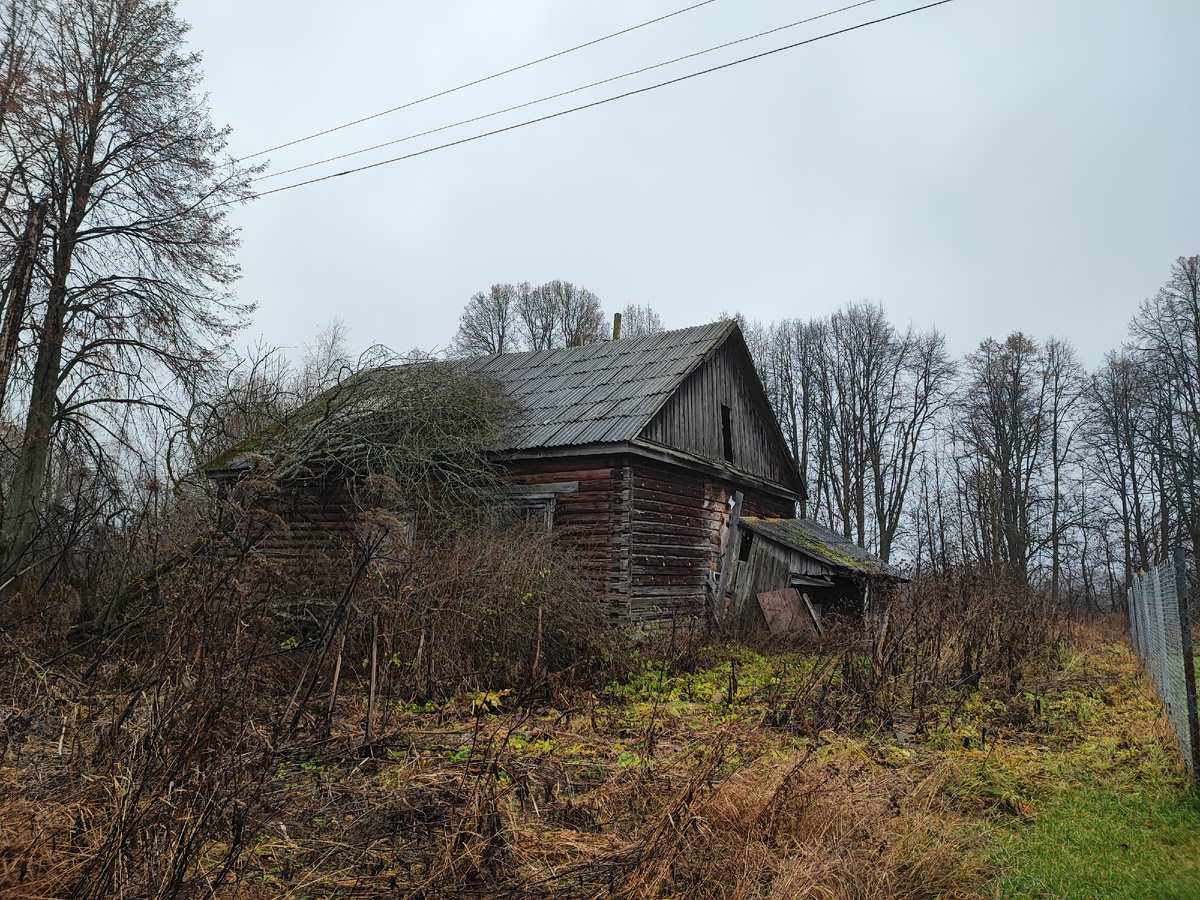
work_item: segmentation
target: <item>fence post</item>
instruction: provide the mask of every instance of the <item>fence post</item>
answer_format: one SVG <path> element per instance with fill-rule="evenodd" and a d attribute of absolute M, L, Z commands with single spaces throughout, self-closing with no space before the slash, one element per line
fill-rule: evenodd
<path fill-rule="evenodd" d="M 1127 608 L 1129 617 L 1131 634 L 1131 642 L 1135 652 L 1138 656 L 1139 660 L 1143 657 L 1139 634 L 1138 608 L 1134 598 L 1135 594 L 1132 583 L 1127 589 Z"/>
<path fill-rule="evenodd" d="M 1188 596 L 1188 588 L 1185 551 L 1181 548 L 1174 551 L 1176 590 L 1180 620 L 1185 687 L 1190 736 L 1191 770 L 1194 776 L 1200 776 L 1200 711 L 1197 700 L 1197 687 Z"/>

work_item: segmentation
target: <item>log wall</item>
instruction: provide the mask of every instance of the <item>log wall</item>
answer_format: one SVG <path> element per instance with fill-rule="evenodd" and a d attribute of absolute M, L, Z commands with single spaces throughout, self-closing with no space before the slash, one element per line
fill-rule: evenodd
<path fill-rule="evenodd" d="M 645 628 L 705 617 L 710 594 L 715 591 L 728 539 L 734 492 L 744 490 L 742 514 L 758 516 L 791 516 L 795 506 L 787 498 L 738 487 L 735 483 L 684 467 L 650 461 L 636 454 L 530 459 L 508 462 L 506 481 L 537 497 L 543 484 L 554 497 L 552 534 L 575 554 L 600 599 L 608 605 L 613 622 Z M 348 491 L 340 488 L 321 492 L 304 490 L 281 497 L 276 511 L 278 522 L 262 531 L 255 550 L 277 558 L 303 558 L 315 550 L 329 548 L 331 539 L 353 535 L 355 505 Z M 564 484 L 572 485 L 569 491 L 554 490 Z"/>
<path fill-rule="evenodd" d="M 633 522 L 629 622 L 640 627 L 705 616 L 710 594 L 716 591 L 726 543 L 730 539 L 731 502 L 738 487 L 729 481 L 691 472 L 684 468 L 638 461 L 634 463 Z M 795 506 L 788 500 L 761 492 L 744 490 L 742 514 L 760 516 L 791 516 Z"/>
<path fill-rule="evenodd" d="M 526 460 L 508 464 L 508 482 L 527 487 L 567 482 L 579 482 L 576 491 L 556 495 L 552 533 L 574 551 L 583 571 L 611 608 L 612 618 L 616 621 L 626 618 L 629 592 L 629 568 L 628 564 L 629 522 L 632 494 L 630 469 L 614 456 Z"/>

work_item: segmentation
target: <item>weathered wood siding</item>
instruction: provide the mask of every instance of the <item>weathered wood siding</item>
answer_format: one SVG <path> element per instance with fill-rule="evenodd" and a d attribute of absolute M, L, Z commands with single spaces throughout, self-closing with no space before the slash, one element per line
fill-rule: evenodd
<path fill-rule="evenodd" d="M 633 484 L 631 588 L 629 613 L 631 624 L 642 626 L 675 618 L 701 618 L 705 615 L 706 592 L 710 577 L 716 570 L 722 532 L 729 510 L 726 496 L 712 488 L 705 478 L 682 470 L 644 465 L 634 467 Z"/>
<path fill-rule="evenodd" d="M 765 542 L 756 537 L 751 547 L 749 558 L 743 562 L 739 562 L 733 590 L 729 615 L 730 622 L 737 633 L 751 633 L 765 629 L 767 624 L 757 600 L 757 595 L 764 592 L 781 590 L 789 586 L 790 576 L 787 563 L 771 552 Z"/>
<path fill-rule="evenodd" d="M 728 485 L 727 489 L 731 497 L 735 490 L 741 490 L 744 496 L 743 501 L 742 515 L 767 518 L 793 518 L 795 513 L 795 504 L 790 499 L 770 494 L 764 491 L 751 489 L 744 487 L 736 488 L 732 485 Z"/>
<path fill-rule="evenodd" d="M 754 371 L 745 372 L 746 363 L 739 348 L 727 341 L 686 380 L 640 434 L 642 439 L 696 456 L 722 467 L 729 465 L 734 469 L 779 484 L 792 484 L 796 478 L 794 464 L 771 424 L 774 415 L 766 405 Z M 733 458 L 731 465 L 726 463 L 724 452 L 722 406 L 729 407 Z"/>
<path fill-rule="evenodd" d="M 562 482 L 578 482 L 578 491 L 557 494 L 553 519 L 552 534 L 574 552 L 584 572 L 602 598 L 612 605 L 611 613 L 615 621 L 627 618 L 629 590 L 629 546 L 631 529 L 629 524 L 632 495 L 631 472 L 620 460 L 609 457 L 576 458 L 527 460 L 508 464 L 509 483 L 531 487 Z"/>
<path fill-rule="evenodd" d="M 346 543 L 355 539 L 355 518 L 357 507 L 353 497 L 344 484 L 332 485 L 309 484 L 295 487 L 275 495 L 265 494 L 255 502 L 249 512 L 234 519 L 226 517 L 221 528 L 248 545 L 242 548 L 249 553 L 281 560 L 308 560 L 316 553 L 338 552 Z M 221 493 L 237 489 L 237 478 L 219 479 Z M 407 543 L 408 534 L 397 536 L 397 543 L 403 545 Z"/>
<path fill-rule="evenodd" d="M 615 623 L 644 627 L 705 618 L 710 592 L 715 590 L 728 539 L 733 497 L 737 490 L 743 491 L 743 514 L 768 517 L 791 516 L 794 506 L 788 498 L 752 489 L 682 466 L 653 462 L 637 454 L 512 460 L 506 464 L 506 481 L 536 494 L 540 485 L 555 495 L 552 535 L 574 553 Z M 339 538 L 353 537 L 356 504 L 345 486 L 321 491 L 297 490 L 285 493 L 274 511 L 278 519 L 262 530 L 255 550 L 278 558 L 303 558 L 317 550 L 332 548 Z M 572 491 L 554 492 L 551 486 L 571 483 Z"/>
<path fill-rule="evenodd" d="M 639 626 L 705 617 L 709 593 L 715 591 L 729 530 L 733 495 L 739 488 L 731 482 L 698 474 L 683 468 L 635 461 L 633 467 L 632 548 L 629 617 L 631 624 Z M 787 516 L 792 513 L 792 502 L 760 492 L 744 490 L 743 513 L 747 515 Z"/>

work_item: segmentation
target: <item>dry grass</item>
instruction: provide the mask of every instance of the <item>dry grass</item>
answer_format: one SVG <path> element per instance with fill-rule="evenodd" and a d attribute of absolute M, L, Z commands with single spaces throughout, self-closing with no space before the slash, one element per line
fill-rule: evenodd
<path fill-rule="evenodd" d="M 29 659 L 10 658 L 0 774 L 0 897 L 173 897 L 636 898 L 908 900 L 990 897 L 995 868 L 987 837 L 994 829 L 1034 820 L 1054 752 L 1089 760 L 1098 753 L 1078 710 L 1128 681 L 1129 674 L 1107 670 L 1104 658 L 1026 652 L 1022 666 L 994 651 L 1007 637 L 993 613 L 971 611 L 977 632 L 944 639 L 935 671 L 943 683 L 936 705 L 912 709 L 913 680 L 887 659 L 899 636 L 834 648 L 825 656 L 787 652 L 760 655 L 736 646 L 688 650 L 688 672 L 660 660 L 621 685 L 598 692 L 547 681 L 548 699 L 530 706 L 466 689 L 435 704 L 392 702 L 372 743 L 364 746 L 365 684 L 345 687 L 329 721 L 289 731 L 276 727 L 286 694 L 270 694 L 271 678 L 252 680 L 237 652 L 256 601 L 253 588 L 244 584 L 188 608 L 192 629 L 178 634 L 171 668 L 157 655 L 103 659 L 94 673 L 44 672 Z M 1103 723 L 1112 767 L 1128 764 L 1156 736 L 1132 718 Z M 990 652 L 996 664 L 972 683 L 960 684 L 964 663 Z M 1084 646 L 1114 638 L 1110 623 L 1067 635 Z M 1014 675 L 1026 691 L 1006 694 Z M 979 638 L 991 628 L 1000 644 Z"/>
<path fill-rule="evenodd" d="M 211 829 L 192 861 L 187 896 L 212 883 L 218 896 L 273 897 L 357 896 L 448 897 L 769 897 L 906 898 L 974 896 L 981 870 L 971 837 L 930 784 L 942 776 L 915 768 L 896 768 L 862 741 L 797 742 L 733 717 L 707 714 L 701 722 L 671 716 L 660 722 L 655 759 L 633 763 L 617 749 L 630 722 L 582 695 L 579 704 L 486 716 L 471 722 L 429 728 L 433 714 L 409 712 L 379 744 L 381 757 L 360 759 L 348 738 L 358 711 L 351 709 L 324 745 L 303 748 L 314 755 L 277 763 L 254 806 L 253 841 L 236 844 L 231 827 Z M 104 778 L 86 772 L 84 745 L 59 747 L 52 736 L 28 735 L 19 766 L 5 766 L 7 800 L 0 809 L 0 829 L 6 849 L 0 895 L 16 897 L 88 895 L 98 853 L 144 870 L 120 869 L 106 883 L 128 896 L 171 896 L 170 868 L 162 862 L 186 836 L 186 821 L 154 819 L 153 808 L 174 802 L 162 793 L 133 800 L 119 769 Z M 116 833 L 147 843 L 123 856 L 109 846 Z M 139 828 L 114 829 L 118 817 L 139 818 Z M 192 801 L 190 819 L 202 815 L 203 805 Z M 570 709 L 578 710 L 571 728 L 563 727 Z"/>

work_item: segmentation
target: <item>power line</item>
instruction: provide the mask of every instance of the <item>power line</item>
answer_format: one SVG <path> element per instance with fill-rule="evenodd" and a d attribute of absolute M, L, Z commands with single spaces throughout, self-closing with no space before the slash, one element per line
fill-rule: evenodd
<path fill-rule="evenodd" d="M 518 123 L 377 162 L 258 193 L 254 199 L 403 161 L 554 119 L 675 84 L 820 41 L 954 2 L 954 0 L 934 0 L 936 1 L 889 15 L 725 63 L 682 76 Z"/>
<path fill-rule="evenodd" d="M 876 0 L 860 0 L 847 6 L 731 41 L 648 66 L 488 113 L 460 120 L 453 123 L 360 149 L 263 175 L 252 180 L 258 182 L 282 176 L 373 151 L 508 113 L 661 68 L 790 29 L 876 2 Z"/>
<path fill-rule="evenodd" d="M 612 39 L 708 5 L 717 0 L 703 0 L 692 5 L 641 23 L 493 74 L 370 115 L 244 156 L 238 161 L 246 161 L 280 149 L 286 148 L 424 103 L 542 63 Z"/>

